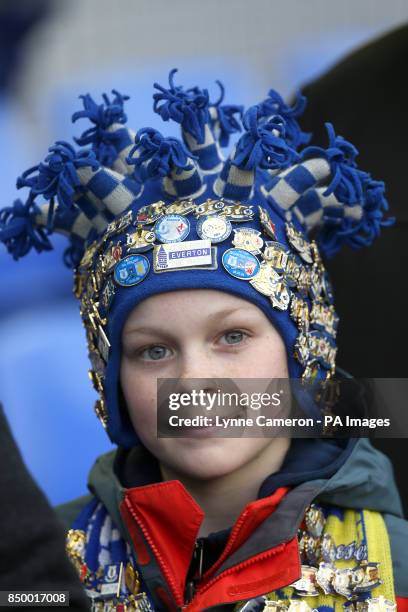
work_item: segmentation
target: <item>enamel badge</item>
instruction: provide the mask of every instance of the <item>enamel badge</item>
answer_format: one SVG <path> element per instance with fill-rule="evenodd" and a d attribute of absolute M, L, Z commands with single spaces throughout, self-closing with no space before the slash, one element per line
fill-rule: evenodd
<path fill-rule="evenodd" d="M 134 286 L 143 280 L 148 274 L 150 266 L 149 260 L 144 255 L 138 254 L 134 254 L 126 257 L 116 264 L 114 271 L 114 280 L 118 285 L 126 287 Z"/>
<path fill-rule="evenodd" d="M 197 233 L 202 240 L 209 240 L 213 243 L 218 243 L 227 239 L 230 235 L 232 231 L 231 223 L 228 219 L 215 214 L 210 216 L 202 217 L 198 220 L 196 228 Z"/>
<path fill-rule="evenodd" d="M 286 311 L 289 306 L 291 295 L 290 291 L 283 280 L 279 280 L 274 286 L 274 290 L 270 298 L 272 306 L 282 311 Z"/>
<path fill-rule="evenodd" d="M 232 248 L 224 251 L 222 258 L 222 263 L 226 271 L 232 276 L 239 279 L 246 280 L 254 278 L 258 273 L 260 269 L 260 263 L 256 257 L 251 253 L 243 249 L 236 248 Z"/>
<path fill-rule="evenodd" d="M 272 296 L 276 290 L 276 284 L 281 280 L 279 275 L 268 262 L 264 261 L 260 265 L 260 269 L 257 275 L 249 281 L 252 286 L 260 293 L 268 297 Z"/>
<path fill-rule="evenodd" d="M 214 262 L 213 260 L 216 247 L 211 247 L 210 240 L 197 240 L 193 241 L 186 241 L 179 243 L 164 244 L 155 246 L 153 255 L 154 261 L 154 271 L 158 272 L 170 270 L 183 269 L 192 267 L 213 266 Z"/>
<path fill-rule="evenodd" d="M 188 235 L 190 231 L 190 223 L 187 217 L 177 214 L 166 214 L 157 221 L 155 225 L 155 234 L 160 241 L 164 243 L 182 242 Z"/>
<path fill-rule="evenodd" d="M 245 227 L 235 230 L 234 228 L 234 236 L 232 240 L 232 244 L 237 248 L 244 249 L 255 255 L 259 253 L 263 246 L 263 240 L 260 232 L 254 229 Z"/>

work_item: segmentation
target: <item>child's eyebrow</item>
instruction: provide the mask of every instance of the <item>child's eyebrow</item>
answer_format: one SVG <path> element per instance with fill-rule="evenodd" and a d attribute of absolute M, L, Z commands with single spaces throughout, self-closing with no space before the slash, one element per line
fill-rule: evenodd
<path fill-rule="evenodd" d="M 251 307 L 240 306 L 235 308 L 228 308 L 215 312 L 207 316 L 207 321 L 210 322 L 221 320 L 225 318 L 242 310 L 243 311 L 249 312 L 253 310 Z M 150 326 L 141 326 L 139 327 L 135 327 L 125 332 L 127 336 L 128 335 L 137 333 L 142 334 L 160 334 L 165 336 L 169 336 L 170 334 L 168 331 L 163 329 L 158 326 L 148 327 Z"/>

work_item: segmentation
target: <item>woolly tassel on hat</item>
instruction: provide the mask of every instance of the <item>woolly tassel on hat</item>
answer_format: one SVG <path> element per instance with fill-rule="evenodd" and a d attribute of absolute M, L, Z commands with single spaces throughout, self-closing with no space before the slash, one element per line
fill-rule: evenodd
<path fill-rule="evenodd" d="M 203 188 L 203 182 L 200 170 L 195 160 L 196 159 L 178 139 L 170 137 L 166 138 L 159 132 L 152 128 L 143 128 L 137 132 L 134 146 L 130 152 L 128 159 L 128 164 L 133 164 L 135 168 L 134 172 L 137 179 L 143 182 L 149 179 L 162 178 L 162 188 L 167 196 L 184 198 L 200 194 Z"/>
<path fill-rule="evenodd" d="M 286 125 L 284 119 L 276 115 L 265 121 L 258 121 L 263 117 L 260 106 L 256 105 L 247 110 L 243 119 L 245 131 L 231 153 L 214 185 L 214 190 L 218 196 L 241 201 L 249 200 L 252 196 L 256 178 L 256 169 L 270 170 L 277 172 L 292 165 L 297 161 L 299 156 L 295 149 L 290 146 L 286 140 Z"/>
<path fill-rule="evenodd" d="M 68 267 L 73 268 L 78 264 L 84 253 L 86 243 L 91 242 L 96 232 L 90 220 L 79 210 L 62 208 L 56 204 L 51 220 L 49 216 L 50 203 L 37 205 L 30 195 L 24 205 L 21 200 L 16 200 L 11 207 L 7 207 L 0 212 L 0 242 L 3 242 L 12 256 L 16 260 L 24 256 L 33 248 L 38 252 L 53 250 L 52 245 L 48 237 L 50 233 L 58 233 L 69 237 L 71 244 L 64 252 L 64 261 Z"/>
<path fill-rule="evenodd" d="M 197 160 L 201 170 L 205 173 L 214 173 L 219 171 L 223 158 L 218 144 L 215 139 L 211 126 L 212 122 L 209 110 L 210 104 L 208 91 L 196 87 L 185 90 L 180 86 L 174 86 L 174 76 L 178 69 L 173 69 L 169 75 L 169 85 L 168 89 L 155 82 L 154 87 L 159 91 L 153 95 L 154 102 L 153 109 L 161 116 L 164 121 L 173 120 L 181 125 L 183 141 Z"/>
<path fill-rule="evenodd" d="M 355 161 L 358 151 L 354 146 L 343 138 L 336 135 L 331 124 L 326 124 L 329 138 L 329 145 L 327 149 L 315 146 L 307 147 L 301 155 L 303 161 L 278 177 L 272 177 L 261 190 L 275 208 L 284 211 L 287 219 L 294 217 L 299 221 L 309 234 L 313 233 L 319 244 L 321 252 L 326 256 L 333 256 L 345 243 L 354 248 L 370 245 L 379 234 L 381 226 L 388 226 L 395 222 L 393 218 L 383 220 L 383 212 L 389 208 L 384 195 L 384 184 L 371 179 L 370 175 L 358 169 Z"/>
<path fill-rule="evenodd" d="M 309 143 L 311 138 L 311 134 L 303 132 L 300 127 L 297 118 L 302 115 L 306 106 L 306 98 L 298 93 L 293 107 L 289 107 L 277 91 L 271 89 L 268 93 L 267 97 L 260 105 L 259 116 L 264 118 L 266 121 L 274 116 L 278 115 L 284 119 L 286 128 L 285 131 L 285 138 L 289 145 L 296 149 L 301 146 Z"/>
<path fill-rule="evenodd" d="M 76 151 L 72 145 L 63 141 L 59 141 L 53 146 L 49 148 L 50 153 L 46 158 L 44 162 L 24 172 L 17 182 L 17 187 L 29 187 L 31 195 L 35 197 L 41 195 L 50 202 L 49 216 L 52 217 L 56 197 L 61 207 L 70 208 L 76 206 L 90 219 L 97 230 L 102 231 L 112 219 L 126 210 L 141 193 L 141 185 L 135 181 L 100 165 L 92 151 L 82 150 Z"/>
<path fill-rule="evenodd" d="M 89 94 L 80 96 L 83 102 L 84 109 L 73 114 L 72 121 L 74 122 L 81 118 L 88 118 L 94 125 L 83 132 L 80 137 L 75 138 L 75 142 L 81 146 L 91 144 L 96 157 L 101 164 L 125 175 L 131 175 L 133 171 L 132 167 L 128 165 L 126 160 L 134 143 L 135 133 L 125 126 L 127 119 L 124 109 L 124 103 L 130 97 L 121 94 L 115 90 L 111 90 L 115 97 L 110 101 L 107 95 L 103 94 L 103 103 L 98 105 Z"/>

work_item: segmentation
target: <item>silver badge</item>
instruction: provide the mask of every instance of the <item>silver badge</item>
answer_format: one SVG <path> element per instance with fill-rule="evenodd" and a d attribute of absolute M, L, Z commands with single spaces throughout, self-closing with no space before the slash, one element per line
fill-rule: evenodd
<path fill-rule="evenodd" d="M 232 231 L 231 223 L 227 218 L 214 214 L 206 217 L 202 217 L 198 220 L 196 228 L 197 233 L 201 239 L 209 240 L 213 243 L 218 243 L 227 239 L 230 235 Z"/>

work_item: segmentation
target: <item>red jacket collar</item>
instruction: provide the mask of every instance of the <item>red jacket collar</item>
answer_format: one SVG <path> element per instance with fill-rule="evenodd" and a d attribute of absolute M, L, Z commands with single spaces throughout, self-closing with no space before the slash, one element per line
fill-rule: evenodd
<path fill-rule="evenodd" d="M 187 491 L 180 481 L 174 480 L 126 489 L 121 507 L 121 513 L 133 541 L 138 561 L 142 566 L 150 563 L 152 554 L 164 578 L 176 608 L 184 604 L 185 583 L 199 529 L 204 518 L 204 512 Z M 287 493 L 288 489 L 281 487 L 271 496 L 251 502 L 245 506 L 232 529 L 224 551 L 219 559 L 203 576 L 195 596 L 185 610 L 199 610 L 223 602 L 232 602 L 256 596 L 286 585 L 297 579 L 300 574 L 299 552 L 296 538 L 242 561 L 226 571 L 217 571 L 230 556 L 245 543 L 266 518 L 273 513 Z"/>

